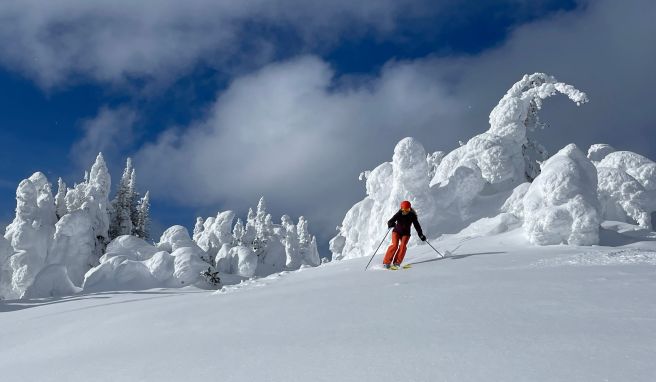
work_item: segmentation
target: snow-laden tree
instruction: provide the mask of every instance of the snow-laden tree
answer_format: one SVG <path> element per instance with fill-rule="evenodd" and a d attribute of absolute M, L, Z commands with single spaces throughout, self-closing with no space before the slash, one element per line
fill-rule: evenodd
<path fill-rule="evenodd" d="M 109 231 L 110 221 L 108 211 L 110 206 L 109 197 L 111 186 L 111 178 L 102 153 L 98 153 L 90 172 L 85 172 L 85 181 L 68 190 L 66 196 L 66 204 L 67 214 L 63 216 L 57 224 L 56 230 L 50 250 L 48 264 L 62 264 L 67 267 L 69 276 L 74 283 L 79 286 L 86 271 L 97 264 L 109 241 Z"/>
<path fill-rule="evenodd" d="M 143 198 L 140 199 L 137 207 L 136 224 L 133 231 L 134 231 L 133 235 L 146 240 L 150 240 L 150 200 L 149 191 L 147 191 Z"/>
<path fill-rule="evenodd" d="M 11 283 L 13 272 L 11 268 L 9 262 L 9 258 L 15 253 L 9 241 L 2 236 L 0 236 L 0 300 L 6 298 L 7 295 L 11 293 Z"/>
<path fill-rule="evenodd" d="M 192 236 L 193 240 L 197 242 L 204 229 L 204 219 L 201 217 L 197 217 Z"/>
<path fill-rule="evenodd" d="M 205 220 L 204 229 L 197 238 L 196 243 L 213 258 L 218 252 L 224 244 L 232 245 L 234 240 L 232 232 L 232 224 L 235 218 L 235 213 L 232 211 L 224 211 L 218 213 L 216 217 L 212 217 Z"/>
<path fill-rule="evenodd" d="M 297 225 L 297 235 L 299 239 L 299 246 L 300 256 L 304 265 L 317 266 L 321 264 L 315 236 L 310 235 L 308 228 L 308 222 L 305 217 L 301 216 Z"/>
<path fill-rule="evenodd" d="M 423 146 L 413 138 L 403 138 L 395 148 L 392 162 L 384 162 L 366 175 L 367 197 L 350 208 L 339 228 L 339 233 L 329 242 L 334 259 L 370 256 L 384 235 L 387 228 L 385 222 L 398 210 L 399 202 L 406 199 L 411 201 L 427 236 L 436 236 L 442 233 L 456 233 L 491 212 L 480 208 L 476 201 L 488 195 L 509 194 L 516 187 L 529 180 L 534 179 L 540 172 L 539 162 L 546 158 L 546 150 L 530 135 L 544 126 L 537 115 L 544 100 L 558 93 L 563 94 L 578 105 L 588 101 L 586 94 L 541 72 L 525 76 L 512 86 L 490 113 L 488 130 L 472 138 L 444 156 L 435 167 L 440 155 L 427 156 Z M 411 245 L 417 244 L 416 239 L 412 239 Z"/>
<path fill-rule="evenodd" d="M 439 165 L 446 154 L 445 152 L 441 151 L 437 151 L 430 154 L 428 154 L 426 159 L 429 167 L 429 178 L 432 178 L 435 174 Z M 366 173 L 365 180 L 367 175 L 368 176 L 370 172 L 366 172 L 362 174 Z"/>
<path fill-rule="evenodd" d="M 17 188 L 16 195 L 17 204 L 15 218 L 6 228 L 5 237 L 13 249 L 13 254 L 5 263 L 3 267 L 6 273 L 2 280 L 0 280 L 6 298 L 21 298 L 36 276 L 41 270 L 45 266 L 49 248 L 55 228 L 56 216 L 54 199 L 47 178 L 38 171 L 29 178 L 22 181 Z M 11 272 L 11 277 L 7 276 Z"/>
<path fill-rule="evenodd" d="M 244 234 L 244 226 L 241 220 L 242 219 L 237 219 L 237 223 L 235 225 L 233 229 L 233 239 L 234 237 L 233 245 L 242 245 L 242 241 Z"/>
<path fill-rule="evenodd" d="M 291 269 L 298 269 L 303 263 L 303 255 L 301 252 L 299 238 L 297 228 L 293 223 L 292 219 L 287 215 L 283 215 L 281 219 L 283 230 L 280 231 L 285 233 L 284 234 L 283 242 L 286 255 L 286 266 Z"/>
<path fill-rule="evenodd" d="M 542 173 L 531 183 L 523 199 L 524 213 L 524 229 L 527 237 L 533 244 L 548 245 L 562 243 L 576 245 L 594 245 L 599 243 L 600 208 L 597 196 L 597 172 L 593 164 L 574 144 L 570 144 L 561 150 L 545 162 Z"/>
<path fill-rule="evenodd" d="M 597 168 L 599 181 L 598 188 L 598 197 L 601 204 L 601 210 L 603 219 L 621 221 L 639 225 L 645 228 L 653 228 L 652 214 L 656 211 L 656 163 L 641 155 L 627 151 L 616 151 L 607 145 L 594 145 L 590 148 L 588 156 L 599 160 L 594 162 Z"/>
<path fill-rule="evenodd" d="M 134 196 L 133 192 L 134 188 L 133 175 L 134 173 L 131 158 L 127 158 L 126 165 L 124 170 L 114 199 L 111 208 L 111 221 L 109 233 L 111 240 L 122 235 L 129 235 L 133 233 L 132 212 L 132 208 L 134 201 Z"/>
<path fill-rule="evenodd" d="M 61 219 L 68 211 L 66 207 L 66 200 L 67 186 L 60 176 L 58 180 L 58 189 L 57 193 L 55 197 L 56 213 L 58 219 Z"/>
<path fill-rule="evenodd" d="M 136 174 L 136 170 L 133 168 L 130 175 L 130 179 L 128 188 L 129 190 L 129 195 L 131 196 L 130 205 L 130 219 L 132 223 L 132 235 L 140 237 L 138 225 L 139 225 L 139 208 L 141 200 L 141 195 L 137 189 Z"/>

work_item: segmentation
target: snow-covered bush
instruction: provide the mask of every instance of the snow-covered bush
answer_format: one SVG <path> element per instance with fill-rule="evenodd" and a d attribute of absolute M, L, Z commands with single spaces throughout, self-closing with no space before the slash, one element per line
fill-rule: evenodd
<path fill-rule="evenodd" d="M 597 173 L 593 164 L 574 144 L 570 144 L 551 157 L 543 164 L 541 173 L 530 185 L 523 200 L 524 210 L 524 230 L 530 242 L 541 245 L 556 244 L 591 245 L 599 243 L 600 210 L 597 198 Z"/>

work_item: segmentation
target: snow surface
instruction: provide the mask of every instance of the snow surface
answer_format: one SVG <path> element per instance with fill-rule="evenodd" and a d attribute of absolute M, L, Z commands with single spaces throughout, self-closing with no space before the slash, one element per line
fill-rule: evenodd
<path fill-rule="evenodd" d="M 446 236 L 431 243 L 440 250 L 453 250 L 450 256 L 441 260 L 426 244 L 409 249 L 406 260 L 414 265 L 409 271 L 382 271 L 380 251 L 370 270 L 363 273 L 367 258 L 333 262 L 314 268 L 304 268 L 228 286 L 216 293 L 192 287 L 125 292 L 89 293 L 72 297 L 0 301 L 0 368 L 2 381 L 196 381 L 200 380 L 241 381 L 533 381 L 615 381 L 652 382 L 656 377 L 653 355 L 656 342 L 656 234 L 625 223 L 604 223 L 599 237 L 603 246 L 533 246 L 528 243 L 520 229 L 485 237 Z"/>

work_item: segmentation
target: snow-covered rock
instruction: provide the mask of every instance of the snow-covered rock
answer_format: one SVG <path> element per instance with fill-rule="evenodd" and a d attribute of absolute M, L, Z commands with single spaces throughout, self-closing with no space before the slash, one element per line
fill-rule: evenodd
<path fill-rule="evenodd" d="M 556 244 L 591 245 L 599 243 L 600 210 L 597 198 L 597 170 L 591 162 L 574 144 L 570 144 L 546 161 L 543 165 L 541 174 L 530 185 L 524 198 L 524 232 L 531 243 L 542 245 Z"/>

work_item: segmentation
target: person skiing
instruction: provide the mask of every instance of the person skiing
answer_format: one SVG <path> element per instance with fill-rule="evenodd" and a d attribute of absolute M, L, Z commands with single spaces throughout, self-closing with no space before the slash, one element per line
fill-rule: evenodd
<path fill-rule="evenodd" d="M 388 228 L 394 228 L 392 234 L 392 241 L 386 252 L 383 262 L 385 268 L 394 270 L 398 269 L 404 258 L 407 248 L 407 244 L 411 235 L 411 224 L 414 226 L 421 240 L 426 241 L 416 213 L 411 207 L 411 203 L 407 200 L 400 203 L 400 209 L 388 222 Z"/>

